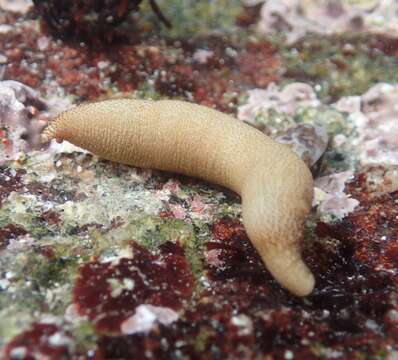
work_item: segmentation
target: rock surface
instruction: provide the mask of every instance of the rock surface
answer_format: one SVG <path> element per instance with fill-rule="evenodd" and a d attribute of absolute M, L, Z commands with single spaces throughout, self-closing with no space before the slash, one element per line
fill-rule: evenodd
<path fill-rule="evenodd" d="M 366 19 L 357 38 L 345 34 L 334 37 L 306 35 L 308 27 L 303 26 L 299 41 L 294 46 L 256 34 L 256 19 L 249 7 L 262 5 L 250 0 L 243 9 L 240 1 L 190 2 L 190 8 L 177 0 L 157 1 L 175 26 L 169 33 L 157 27 L 143 1 L 140 19 L 134 16 L 121 27 L 112 44 L 91 47 L 87 44 L 64 42 L 53 38 L 33 9 L 20 13 L 1 9 L 0 20 L 0 169 L 0 355 L 6 359 L 118 358 L 123 359 L 326 359 L 396 359 L 398 352 L 398 178 L 396 121 L 398 40 L 369 35 Z M 314 293 L 303 299 L 292 296 L 273 281 L 250 242 L 242 224 L 239 196 L 196 179 L 111 163 L 65 143 L 42 148 L 35 141 L 38 132 L 52 116 L 76 103 L 113 96 L 133 96 L 139 98 L 179 98 L 218 108 L 295 147 L 312 168 L 316 178 L 314 208 L 307 224 L 303 255 L 317 279 Z M 357 2 L 351 6 L 372 15 L 383 2 Z M 334 31 L 336 24 L 329 21 L 311 27 L 322 34 Z M 309 13 L 295 14 L 294 20 L 307 25 Z M 390 29 L 390 17 L 384 18 L 378 29 Z M 268 0 L 263 8 L 276 3 Z"/>

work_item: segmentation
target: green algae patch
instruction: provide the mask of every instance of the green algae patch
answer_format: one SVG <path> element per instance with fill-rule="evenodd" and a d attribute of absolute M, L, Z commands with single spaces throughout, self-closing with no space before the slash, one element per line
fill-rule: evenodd
<path fill-rule="evenodd" d="M 134 98 L 148 100 L 148 99 L 155 100 L 160 100 L 164 98 L 156 89 L 154 85 L 155 85 L 155 79 L 146 79 L 148 80 L 142 83 L 141 83 L 137 90 L 134 93 Z"/>
<path fill-rule="evenodd" d="M 126 245 L 133 240 L 139 244 L 153 251 L 157 250 L 159 246 L 168 242 L 178 242 L 183 246 L 185 255 L 190 266 L 194 277 L 197 279 L 202 275 L 203 267 L 202 258 L 203 260 L 203 240 L 204 228 L 208 227 L 204 224 L 198 225 L 197 221 L 195 226 L 178 219 L 172 218 L 164 218 L 156 216 L 150 216 L 136 217 L 132 215 L 128 218 L 127 225 L 112 231 L 104 237 L 107 243 L 113 244 Z"/>
<path fill-rule="evenodd" d="M 33 305 L 32 309 L 37 308 L 42 309 L 46 308 L 50 309 L 55 313 L 63 314 L 66 307 L 69 303 L 70 297 L 70 284 L 74 276 L 77 265 L 76 259 L 58 256 L 50 256 L 31 252 L 23 256 L 15 257 L 15 264 L 9 264 L 9 268 L 13 275 L 13 278 L 9 288 L 15 287 L 14 298 L 18 298 L 22 305 L 26 303 Z"/>
<path fill-rule="evenodd" d="M 189 0 L 185 1 L 163 0 L 156 1 L 163 13 L 172 22 L 172 28 L 162 31 L 163 35 L 174 37 L 180 37 L 195 36 L 219 32 L 226 33 L 236 31 L 236 18 L 242 11 L 242 2 L 239 0 L 224 0 L 202 1 Z M 147 17 L 149 22 L 160 22 L 152 12 L 148 3 L 142 4 L 142 11 L 141 16 Z"/>
<path fill-rule="evenodd" d="M 1 322 L 0 331 L 0 348 L 5 345 L 5 343 L 22 331 L 20 330 L 28 327 L 32 321 L 32 313 L 28 310 L 20 306 L 15 306 L 15 300 L 7 298 L 7 301 L 2 301 L 2 297 L 0 294 L 0 324 Z"/>
<path fill-rule="evenodd" d="M 331 107 L 322 105 L 318 107 L 310 107 L 300 108 L 295 115 L 294 119 L 296 123 L 303 123 L 310 124 L 323 127 L 327 132 L 330 137 L 336 134 L 344 134 L 348 136 L 352 134 L 354 130 L 354 126 L 348 121 L 347 116 Z"/>
<path fill-rule="evenodd" d="M 379 82 L 398 82 L 398 61 L 396 57 L 386 55 L 372 46 L 372 37 L 364 35 L 350 36 L 333 36 L 329 37 L 316 35 L 310 35 L 292 46 L 287 46 L 280 42 L 275 42 L 275 46 L 279 48 L 282 61 L 282 65 L 285 69 L 284 74 L 286 81 L 301 81 L 314 85 L 319 97 L 325 101 L 332 102 L 344 96 L 362 94 L 373 85 Z"/>
<path fill-rule="evenodd" d="M 338 111 L 332 107 L 322 105 L 318 107 L 307 107 L 299 109 L 294 116 L 294 122 L 298 124 L 309 124 L 321 127 L 326 130 L 330 139 L 329 145 L 323 156 L 321 173 L 337 172 L 355 169 L 358 164 L 357 154 L 353 146 L 351 140 L 342 145 L 335 142 L 335 135 L 343 136 L 349 139 L 354 139 L 358 138 L 358 134 L 356 127 L 351 118 L 344 113 Z"/>
<path fill-rule="evenodd" d="M 96 348 L 96 341 L 99 339 L 94 328 L 93 324 L 86 320 L 81 317 L 79 320 L 71 324 L 69 324 L 66 328 L 71 335 L 75 342 L 76 346 L 76 352 L 80 354 L 86 354 Z"/>
<path fill-rule="evenodd" d="M 15 224 L 29 231 L 32 236 L 39 238 L 52 233 L 52 230 L 41 221 L 42 204 L 36 196 L 28 194 L 21 194 L 14 192 L 9 197 L 7 201 L 2 208 L 0 214 L 0 229 L 8 224 Z"/>
<path fill-rule="evenodd" d="M 40 255 L 30 256 L 23 270 L 25 277 L 35 282 L 37 286 L 44 288 L 49 288 L 70 282 L 75 271 L 77 265 L 75 260 L 67 257 L 56 257 L 50 258 Z"/>
<path fill-rule="evenodd" d="M 6 291 L 0 291 L 0 322 L 2 325 L 0 328 L 0 339 L 8 340 L 19 333 L 24 328 L 28 328 L 32 322 L 39 321 L 44 314 L 51 314 L 51 316 L 63 316 L 67 307 L 70 303 L 71 297 L 71 282 L 75 271 L 76 263 L 51 254 L 49 250 L 44 256 L 37 247 L 33 250 L 22 250 L 22 245 L 20 245 L 19 253 L 14 254 L 6 253 L 2 254 L 0 262 L 0 268 L 7 269 L 6 278 L 2 280 L 0 287 Z"/>
<path fill-rule="evenodd" d="M 208 343 L 210 337 L 214 336 L 214 333 L 212 331 L 205 329 L 201 329 L 199 333 L 196 337 L 194 341 L 194 347 L 195 351 L 199 353 L 205 351 L 206 347 L 207 347 Z"/>
<path fill-rule="evenodd" d="M 328 173 L 334 171 L 342 171 L 354 169 L 358 163 L 357 154 L 353 146 L 351 141 L 347 141 L 344 145 L 338 144 L 334 141 L 336 135 L 343 136 L 348 139 L 354 139 L 358 138 L 357 128 L 352 118 L 345 113 L 338 111 L 331 106 L 321 104 L 318 106 L 308 106 L 300 107 L 292 114 L 284 113 L 273 108 L 259 111 L 256 115 L 253 121 L 256 127 L 260 128 L 269 135 L 274 138 L 284 135 L 288 129 L 292 128 L 300 124 L 307 124 L 321 128 L 325 130 L 330 140 L 322 160 L 322 173 Z M 231 210 L 235 208 L 232 203 Z M 221 208 L 226 208 L 224 204 Z"/>

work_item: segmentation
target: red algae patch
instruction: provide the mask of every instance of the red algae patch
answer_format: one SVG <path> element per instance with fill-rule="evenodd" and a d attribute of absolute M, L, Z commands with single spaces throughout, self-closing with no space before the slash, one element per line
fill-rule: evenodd
<path fill-rule="evenodd" d="M 5 226 L 0 228 L 0 250 L 6 247 L 11 239 L 15 239 L 22 235 L 26 235 L 27 231 L 22 227 L 14 224 L 8 224 Z"/>
<path fill-rule="evenodd" d="M 267 288 L 271 278 L 264 266 L 254 247 L 252 245 L 244 229 L 243 225 L 239 220 L 230 218 L 224 218 L 214 223 L 212 231 L 212 241 L 207 242 L 205 250 L 206 262 L 205 266 L 210 280 L 215 281 L 227 281 L 225 280 L 243 281 L 261 287 L 267 293 Z"/>
<path fill-rule="evenodd" d="M 67 44 L 53 39 L 38 29 L 34 22 L 22 22 L 10 32 L 0 33 L 0 45 L 5 57 L 3 78 L 19 81 L 35 89 L 42 95 L 54 93 L 54 86 L 68 94 L 77 96 L 79 101 L 97 100 L 101 97 L 113 95 L 110 88 L 117 96 L 137 91 L 138 96 L 153 97 L 179 97 L 228 112 L 232 112 L 243 89 L 266 86 L 271 82 L 278 80 L 278 71 L 280 64 L 274 48 L 266 41 L 245 44 L 215 36 L 209 36 L 193 40 L 171 41 L 155 38 L 149 41 L 134 44 L 127 41 L 123 43 L 114 42 L 106 46 L 89 46 L 85 44 Z M 4 18 L 5 24 L 13 24 L 13 18 Z"/>
<path fill-rule="evenodd" d="M 359 201 L 357 208 L 341 221 L 332 224 L 318 223 L 315 233 L 320 237 L 306 252 L 306 257 L 312 270 L 317 274 L 317 286 L 311 298 L 314 307 L 328 311 L 327 316 L 328 329 L 325 342 L 335 347 L 343 344 L 353 349 L 360 349 L 369 353 L 377 353 L 377 350 L 396 343 L 398 329 L 397 314 L 397 297 L 396 293 L 398 268 L 397 246 L 398 213 L 397 208 L 398 192 L 394 191 L 379 192 L 383 188 L 381 178 L 379 186 L 374 184 L 376 169 L 370 169 L 365 173 L 359 173 L 346 185 L 346 192 Z"/>
<path fill-rule="evenodd" d="M 251 243 L 245 231 L 242 223 L 237 219 L 226 217 L 215 222 L 212 229 L 212 239 L 205 244 L 205 268 L 211 288 L 211 292 L 203 294 L 205 298 L 210 297 L 216 308 L 221 307 L 232 316 L 234 312 L 246 311 L 255 312 L 262 309 L 267 309 L 287 304 L 294 298 L 277 284 L 265 267 L 256 250 Z"/>
<path fill-rule="evenodd" d="M 396 304 L 395 287 L 390 273 L 371 269 L 355 257 L 355 245 L 352 234 L 341 235 L 338 224 L 331 225 L 319 223 L 316 231 L 318 235 L 307 246 L 304 253 L 306 261 L 317 276 L 317 285 L 313 294 L 305 299 L 296 298 L 284 290 L 272 280 L 246 235 L 242 223 L 236 218 L 225 217 L 213 223 L 210 241 L 205 244 L 204 253 L 205 280 L 203 290 L 175 321 L 165 324 L 161 322 L 146 333 L 133 333 L 116 336 L 100 336 L 94 359 L 121 358 L 159 359 L 178 358 L 203 359 L 210 357 L 229 359 L 256 359 L 259 355 L 276 359 L 356 358 L 365 353 L 374 356 L 395 349 L 398 330 L 398 310 Z"/>
<path fill-rule="evenodd" d="M 373 48 L 377 49 L 381 51 L 385 54 L 389 56 L 391 56 L 398 57 L 398 38 L 389 37 L 385 36 L 378 36 L 370 43 L 370 47 Z"/>
<path fill-rule="evenodd" d="M 82 315 L 86 315 L 94 324 L 98 332 L 107 333 L 135 332 L 145 331 L 150 328 L 131 329 L 136 323 L 145 322 L 149 317 L 162 323 L 168 323 L 175 318 L 175 312 L 181 309 L 186 301 L 190 299 L 193 291 L 194 281 L 188 264 L 185 259 L 182 248 L 177 244 L 168 242 L 159 247 L 159 254 L 154 254 L 134 242 L 132 246 L 133 252 L 133 258 L 121 258 L 113 262 L 92 261 L 81 266 L 78 272 L 78 276 L 73 293 L 73 300 Z"/>
<path fill-rule="evenodd" d="M 13 359 L 66 359 L 70 358 L 70 353 L 69 348 L 72 339 L 54 324 L 40 323 L 34 323 L 30 329 L 23 332 L 10 341 L 5 348 L 4 353 L 4 360 Z"/>
<path fill-rule="evenodd" d="M 197 103 L 218 109 L 225 112 L 232 112 L 234 107 L 243 88 L 262 87 L 278 80 L 277 71 L 280 65 L 275 49 L 266 40 L 259 43 L 249 43 L 245 46 L 232 44 L 228 47 L 220 38 L 207 38 L 195 44 L 188 42 L 181 44 L 184 51 L 184 57 L 179 58 L 177 63 L 168 60 L 164 65 L 165 69 L 155 82 L 155 87 L 158 92 L 169 97 L 180 96 L 190 99 L 190 94 Z"/>
<path fill-rule="evenodd" d="M 19 191 L 24 187 L 23 181 L 23 177 L 26 172 L 25 170 L 17 170 L 6 168 L 4 169 L 0 167 L 0 208 L 2 207 L 3 203 L 7 198 L 13 191 Z"/>
<path fill-rule="evenodd" d="M 398 191 L 393 191 L 393 186 L 389 192 L 389 184 L 383 184 L 383 178 L 379 179 L 380 184 L 375 187 L 375 182 L 381 174 L 380 169 L 374 168 L 365 173 L 358 173 L 353 180 L 348 183 L 346 191 L 354 198 L 358 200 L 360 204 L 355 211 L 350 214 L 340 222 L 330 227 L 330 229 L 323 227 L 325 231 L 332 235 L 336 239 L 343 241 L 352 248 L 352 257 L 362 266 L 371 269 L 375 276 L 380 273 L 384 273 L 393 280 L 398 286 L 398 210 L 397 206 L 398 198 Z M 384 185 L 387 191 L 381 191 Z"/>

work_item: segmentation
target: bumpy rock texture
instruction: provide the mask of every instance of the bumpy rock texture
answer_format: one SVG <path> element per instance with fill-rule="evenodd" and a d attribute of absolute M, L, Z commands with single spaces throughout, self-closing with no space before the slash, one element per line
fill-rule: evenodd
<path fill-rule="evenodd" d="M 385 5 L 395 6 L 395 1 L 357 1 L 352 7 L 366 15 L 357 35 L 306 35 L 293 22 L 309 23 L 310 13 L 285 12 L 284 16 L 292 25 L 287 35 L 299 29 L 299 41 L 292 45 L 254 33 L 262 21 L 248 4 L 244 9 L 239 2 L 214 1 L 215 6 L 193 1 L 189 7 L 176 0 L 157 1 L 175 26 L 169 33 L 157 26 L 144 2 L 138 19 L 135 14 L 119 29 L 120 37 L 112 46 L 91 48 L 84 44 L 65 43 L 52 38 L 32 8 L 7 9 L 6 1 L 0 2 L 0 115 L 0 358 L 87 358 L 194 359 L 215 358 L 334 359 L 395 359 L 398 355 L 398 176 L 396 124 L 398 44 L 391 27 L 398 23 L 392 10 L 383 18 L 377 16 Z M 298 299 L 285 292 L 267 273 L 242 226 L 240 199 L 233 193 L 198 180 L 110 163 L 66 144 L 53 144 L 47 148 L 37 147 L 34 138 L 50 117 L 78 102 L 122 95 L 150 98 L 180 98 L 215 107 L 234 115 L 298 150 L 311 166 L 316 178 L 316 199 L 305 237 L 304 258 L 318 278 L 316 289 L 308 298 Z M 310 29 L 318 33 L 329 34 L 337 27 L 328 20 Z M 378 25 L 378 36 L 368 34 Z M 368 23 L 377 17 L 379 24 Z M 267 1 L 263 8 L 276 2 Z"/>
<path fill-rule="evenodd" d="M 261 9 L 261 19 L 259 23 L 260 32 L 271 33 L 277 31 L 283 31 L 286 35 L 286 39 L 289 43 L 293 43 L 304 36 L 308 33 L 318 33 L 327 35 L 336 33 L 353 32 L 367 32 L 381 34 L 385 34 L 397 36 L 398 32 L 398 27 L 396 23 L 396 13 L 398 9 L 396 1 L 370 0 L 349 1 L 339 0 L 330 1 L 304 0 L 270 0 L 265 2 Z"/>

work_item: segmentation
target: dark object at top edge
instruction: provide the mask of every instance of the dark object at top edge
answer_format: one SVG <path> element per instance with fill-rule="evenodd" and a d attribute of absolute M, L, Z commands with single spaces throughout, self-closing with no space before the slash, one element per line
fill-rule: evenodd
<path fill-rule="evenodd" d="M 94 37 L 106 39 L 106 35 L 125 20 L 132 11 L 138 11 L 141 0 L 33 0 L 34 5 L 51 30 L 58 36 L 64 39 L 75 39 L 89 41 Z M 152 9 L 162 23 L 170 29 L 171 23 L 162 13 L 154 0 L 149 0 Z"/>

